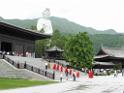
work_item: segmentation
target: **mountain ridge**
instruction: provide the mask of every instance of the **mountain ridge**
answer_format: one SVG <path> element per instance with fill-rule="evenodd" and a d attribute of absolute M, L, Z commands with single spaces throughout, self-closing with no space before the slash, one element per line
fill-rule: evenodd
<path fill-rule="evenodd" d="M 115 30 L 111 29 L 106 30 L 102 31 L 103 30 L 97 30 L 91 27 L 86 27 L 76 23 L 68 20 L 68 19 L 56 17 L 52 16 L 51 18 L 50 16 L 51 23 L 52 21 L 52 26 L 54 31 L 57 30 L 58 30 L 62 33 L 67 34 L 76 34 L 80 32 L 88 32 L 88 33 L 93 35 L 94 34 L 118 34 Z M 0 16 L 0 20 L 6 22 L 11 23 L 9 24 L 14 24 L 14 25 L 28 29 L 31 29 L 31 26 L 37 27 L 36 26 L 38 18 L 32 19 L 22 19 L 24 20 L 18 19 L 5 19 L 1 17 Z"/>

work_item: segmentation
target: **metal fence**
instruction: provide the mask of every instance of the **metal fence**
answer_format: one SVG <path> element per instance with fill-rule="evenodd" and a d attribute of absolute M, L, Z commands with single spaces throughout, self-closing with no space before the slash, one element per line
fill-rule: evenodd
<path fill-rule="evenodd" d="M 3 59 L 3 55 L 1 53 L 0 55 L 0 59 Z"/>

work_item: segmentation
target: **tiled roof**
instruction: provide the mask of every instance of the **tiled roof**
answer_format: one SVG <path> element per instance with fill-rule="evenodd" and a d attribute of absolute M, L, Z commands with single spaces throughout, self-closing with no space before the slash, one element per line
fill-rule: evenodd
<path fill-rule="evenodd" d="M 16 25 L 11 24 L 1 21 L 0 22 L 0 29 L 5 29 L 9 29 L 9 33 L 17 33 L 17 35 L 20 34 L 18 35 L 25 34 L 28 36 L 32 36 L 32 38 L 36 39 L 49 38 L 51 37 L 51 35 L 47 35 L 42 33 L 40 33 L 37 31 L 27 29 L 15 26 Z M 0 33 L 4 33 L 2 32 L 0 32 Z M 3 30 L 1 30 L 1 31 L 2 31 Z M 4 32 L 5 34 L 5 31 Z M 8 32 L 7 31 L 7 33 L 8 33 Z"/>
<path fill-rule="evenodd" d="M 46 50 L 48 52 L 59 51 L 57 52 L 61 52 L 65 51 L 61 49 L 56 46 L 54 46 Z"/>
<path fill-rule="evenodd" d="M 114 63 L 110 62 L 100 62 L 94 61 L 96 62 L 92 64 L 97 65 L 116 65 Z"/>
<path fill-rule="evenodd" d="M 124 57 L 124 49 L 119 48 L 121 49 L 114 48 L 102 47 L 100 51 L 102 51 L 104 54 L 105 55 L 101 54 L 103 55 L 98 55 L 99 57 L 102 56 L 110 56 L 117 57 L 121 58 Z"/>

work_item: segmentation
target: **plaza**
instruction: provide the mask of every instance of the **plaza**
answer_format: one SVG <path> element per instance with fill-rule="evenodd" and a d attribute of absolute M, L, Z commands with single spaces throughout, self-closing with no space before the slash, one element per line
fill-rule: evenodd
<path fill-rule="evenodd" d="M 52 93 L 50 92 L 55 93 L 123 93 L 124 91 L 124 77 L 121 76 L 121 74 L 119 74 L 118 77 L 114 77 L 113 75 L 107 76 L 95 76 L 93 79 L 89 79 L 86 74 L 82 76 L 74 82 L 75 81 L 70 80 L 66 81 L 65 79 L 62 83 L 51 84 L 49 85 L 39 86 L 24 88 L 13 89 L 5 90 L 1 90 L 0 93 Z"/>

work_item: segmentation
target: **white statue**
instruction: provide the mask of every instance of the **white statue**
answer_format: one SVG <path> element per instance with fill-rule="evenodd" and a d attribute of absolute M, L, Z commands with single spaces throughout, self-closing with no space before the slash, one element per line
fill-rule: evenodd
<path fill-rule="evenodd" d="M 49 18 L 50 16 L 50 9 L 48 8 L 45 9 L 47 10 L 44 10 L 42 14 L 43 18 Z"/>
<path fill-rule="evenodd" d="M 51 22 L 49 19 L 50 15 L 50 9 L 46 8 L 45 12 L 44 10 L 42 14 L 43 17 L 38 20 L 37 25 L 37 30 L 41 32 L 41 33 L 48 34 L 52 35 L 53 31 L 52 27 Z"/>

